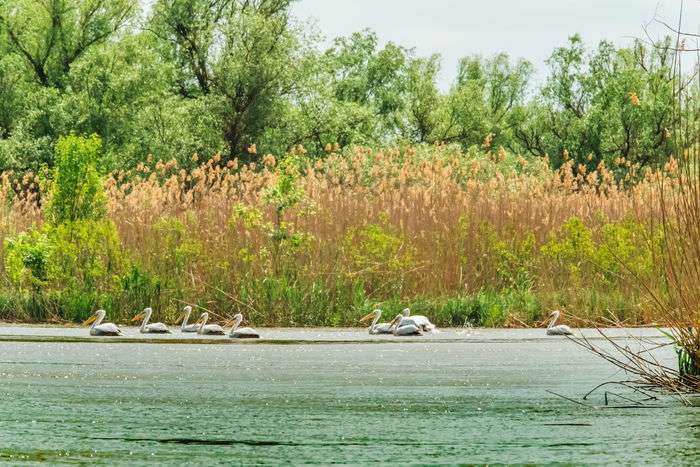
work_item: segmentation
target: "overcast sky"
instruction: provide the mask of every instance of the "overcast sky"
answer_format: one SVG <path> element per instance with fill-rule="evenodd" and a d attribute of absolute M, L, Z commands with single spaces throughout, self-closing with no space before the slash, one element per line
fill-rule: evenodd
<path fill-rule="evenodd" d="M 595 44 L 603 39 L 608 39 L 619 45 L 629 44 L 633 37 L 644 37 L 643 26 L 656 16 L 677 25 L 680 0 L 391 0 L 302 0 L 294 6 L 294 15 L 301 19 L 313 18 L 329 44 L 334 37 L 369 28 L 377 32 L 383 41 L 391 41 L 415 49 L 419 55 L 441 54 L 443 58 L 442 88 L 447 88 L 456 74 L 456 66 L 460 57 L 475 54 L 487 56 L 504 50 L 514 57 L 527 59 L 535 65 L 540 77 L 546 72 L 544 61 L 556 46 L 564 45 L 571 34 L 579 32 L 587 43 Z M 685 0 L 684 28 L 697 33 L 700 23 L 700 0 Z M 659 35 L 665 31 L 657 24 L 651 26 L 652 34 Z"/>

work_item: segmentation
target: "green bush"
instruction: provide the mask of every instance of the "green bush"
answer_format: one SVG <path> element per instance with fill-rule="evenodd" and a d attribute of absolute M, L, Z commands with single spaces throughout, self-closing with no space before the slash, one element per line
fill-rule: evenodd
<path fill-rule="evenodd" d="M 53 225 L 87 219 L 97 220 L 104 218 L 106 211 L 105 205 L 106 201 L 101 179 L 97 170 L 98 157 L 101 146 L 101 142 L 98 136 L 83 137 L 72 135 L 58 139 L 55 148 L 55 164 L 54 175 L 47 212 L 48 218 Z"/>
<path fill-rule="evenodd" d="M 54 277 L 56 272 L 51 258 L 54 248 L 50 238 L 44 230 L 38 229 L 28 232 L 23 232 L 13 237 L 7 238 L 4 243 L 5 253 L 5 268 L 11 281 L 17 286 L 34 290 L 39 290 L 47 285 Z"/>

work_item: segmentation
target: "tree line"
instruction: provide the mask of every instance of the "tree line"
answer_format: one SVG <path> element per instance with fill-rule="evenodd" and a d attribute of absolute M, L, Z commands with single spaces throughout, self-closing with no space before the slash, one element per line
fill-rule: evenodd
<path fill-rule="evenodd" d="M 676 99 L 679 89 L 695 86 L 674 78 L 674 49 L 670 40 L 651 46 L 638 41 L 622 49 L 605 40 L 591 50 L 575 34 L 564 47 L 555 48 L 547 62 L 548 72 L 541 84 L 534 81 L 532 64 L 501 53 L 491 57 L 467 56 L 460 61 L 457 77 L 446 92 L 437 86 L 441 56 L 418 56 L 414 50 L 394 43 L 382 44 L 376 33 L 366 30 L 335 39 L 331 46 L 323 49 L 317 29 L 291 15 L 292 0 L 157 0 L 146 6 L 134 0 L 0 0 L 0 170 L 21 170 L 54 165 L 54 143 L 66 133 L 99 134 L 103 143 L 103 167 L 130 168 L 151 155 L 188 164 L 194 153 L 251 160 L 265 153 L 283 154 L 302 144 L 310 155 L 320 156 L 340 145 L 454 144 L 469 152 L 487 145 L 534 157 L 548 156 L 556 166 L 568 158 L 593 170 L 599 163 L 657 165 L 677 150 L 673 133 L 681 118 Z"/>

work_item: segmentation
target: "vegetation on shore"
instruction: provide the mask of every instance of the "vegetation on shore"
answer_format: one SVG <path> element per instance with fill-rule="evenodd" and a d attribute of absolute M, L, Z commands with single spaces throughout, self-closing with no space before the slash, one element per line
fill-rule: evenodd
<path fill-rule="evenodd" d="M 664 288 L 654 260 L 663 231 L 648 236 L 659 178 L 673 182 L 679 169 L 673 160 L 661 171 L 646 170 L 630 188 L 602 163 L 592 172 L 569 161 L 555 171 L 544 158 L 527 160 L 484 142 L 482 149 L 466 152 L 455 146 L 437 145 L 376 150 L 362 147 L 330 152 L 322 159 L 309 157 L 300 145 L 279 161 L 271 154 L 260 156 L 260 163 L 225 162 L 218 154 L 192 169 L 182 169 L 176 161 L 146 161 L 133 170 L 116 171 L 101 179 L 96 169 L 100 139 L 69 136 L 58 141 L 54 173 L 4 173 L 1 180 L 0 236 L 3 240 L 0 297 L 0 318 L 11 320 L 81 320 L 98 307 L 106 308 L 115 320 L 124 320 L 146 305 L 154 307 L 158 320 L 173 321 L 185 303 L 194 303 L 228 316 L 241 311 L 258 325 L 356 325 L 357 319 L 379 303 L 389 313 L 408 305 L 431 316 L 438 325 L 520 326 L 537 324 L 555 306 L 574 316 L 600 323 L 617 318 L 630 325 L 653 324 L 658 318 L 641 305 L 644 298 L 622 269 L 621 260 L 660 291 Z"/>

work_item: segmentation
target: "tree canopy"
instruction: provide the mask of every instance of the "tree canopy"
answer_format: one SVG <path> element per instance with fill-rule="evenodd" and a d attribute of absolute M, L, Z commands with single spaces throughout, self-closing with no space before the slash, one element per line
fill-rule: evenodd
<path fill-rule="evenodd" d="M 676 123 L 674 90 L 682 84 L 674 82 L 670 42 L 655 48 L 636 42 L 623 49 L 605 41 L 589 51 L 579 36 L 573 36 L 567 46 L 555 49 L 548 61 L 549 71 L 544 83 L 533 82 L 533 65 L 503 53 L 490 57 L 470 56 L 462 58 L 454 84 L 445 92 L 437 86 L 441 56 L 418 57 L 414 50 L 392 43 L 384 43 L 369 29 L 335 39 L 327 49 L 321 48 L 318 31 L 290 15 L 291 0 L 156 0 L 145 15 L 136 0 L 7 0 L 0 3 L 0 170 L 53 166 L 56 141 L 71 132 L 101 136 L 106 168 L 132 167 L 150 155 L 187 163 L 194 153 L 251 159 L 267 152 L 281 154 L 302 144 L 311 155 L 322 156 L 329 146 L 447 143 L 467 149 L 487 144 L 532 157 L 548 157 L 557 164 L 569 158 L 585 165 L 624 160 L 643 165 L 661 164 L 675 149 L 670 131 Z"/>

